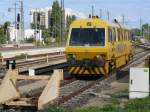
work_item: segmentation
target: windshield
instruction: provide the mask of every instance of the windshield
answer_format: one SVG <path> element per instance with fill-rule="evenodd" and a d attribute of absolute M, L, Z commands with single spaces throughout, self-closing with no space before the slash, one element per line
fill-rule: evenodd
<path fill-rule="evenodd" d="M 104 46 L 105 44 L 105 29 L 103 28 L 73 28 L 71 32 L 70 41 L 70 46 Z"/>

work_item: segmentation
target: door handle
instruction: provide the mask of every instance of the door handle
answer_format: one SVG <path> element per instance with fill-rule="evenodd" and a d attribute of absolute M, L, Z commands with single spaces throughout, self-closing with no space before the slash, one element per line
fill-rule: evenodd
<path fill-rule="evenodd" d="M 133 82 L 132 81 L 131 79 L 131 86 Z"/>

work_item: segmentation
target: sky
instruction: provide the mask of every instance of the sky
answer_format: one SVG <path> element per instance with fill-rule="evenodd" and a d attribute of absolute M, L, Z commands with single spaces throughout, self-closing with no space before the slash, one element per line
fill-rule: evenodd
<path fill-rule="evenodd" d="M 102 11 L 102 17 L 103 19 L 107 19 L 107 9 L 110 13 L 110 21 L 113 21 L 113 19 L 118 19 L 120 22 L 122 19 L 122 17 L 124 14 L 125 24 L 131 28 L 140 27 L 140 17 L 142 21 L 142 23 L 150 23 L 150 0 L 64 0 L 65 2 L 65 8 L 69 8 L 77 12 L 86 17 L 91 13 L 91 7 L 94 6 L 94 12 L 96 15 L 100 15 L 100 8 Z M 30 10 L 34 8 L 43 8 L 51 6 L 53 2 L 53 0 L 23 0 L 24 2 L 25 20 L 25 28 L 29 28 L 30 24 Z M 8 8 L 13 8 L 14 6 L 15 0 L 0 0 L 0 24 L 7 20 L 14 22 L 14 11 L 8 12 Z M 61 0 L 57 0 L 59 1 Z"/>

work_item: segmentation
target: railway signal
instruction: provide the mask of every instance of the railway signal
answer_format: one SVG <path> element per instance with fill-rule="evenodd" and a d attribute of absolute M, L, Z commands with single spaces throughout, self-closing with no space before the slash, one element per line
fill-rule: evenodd
<path fill-rule="evenodd" d="M 20 14 L 18 12 L 17 17 L 17 30 L 21 29 L 20 28 Z"/>
<path fill-rule="evenodd" d="M 16 30 L 15 31 L 15 42 L 18 43 L 23 40 L 24 40 L 24 7 L 23 9 L 24 5 L 23 7 L 23 1 L 21 0 L 19 1 L 15 1 L 14 7 L 10 8 L 8 8 L 8 12 L 12 12 L 10 11 L 13 10 L 15 11 L 15 19 L 14 26 L 15 24 L 15 29 L 17 29 L 17 30 L 20 29 L 20 35 L 16 35 Z M 17 13 L 19 9 L 19 13 L 17 15 Z"/>

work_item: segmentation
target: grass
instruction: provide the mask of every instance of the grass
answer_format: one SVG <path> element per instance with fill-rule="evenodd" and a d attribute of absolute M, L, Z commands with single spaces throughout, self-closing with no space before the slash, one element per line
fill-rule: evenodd
<path fill-rule="evenodd" d="M 95 107 L 81 108 L 74 111 L 75 112 L 150 112 L 150 97 L 143 99 L 139 99 L 131 100 L 122 106 L 120 105 L 116 105 L 110 104 L 112 105 L 106 105 L 102 108 L 97 107 L 97 106 Z"/>
<path fill-rule="evenodd" d="M 51 105 L 47 107 L 42 111 L 45 112 L 71 112 L 67 110 L 62 107 Z"/>
<path fill-rule="evenodd" d="M 150 97 L 149 97 L 142 99 L 137 99 L 126 101 L 120 100 L 120 98 L 116 98 L 122 94 L 126 94 L 124 93 L 129 91 L 128 90 L 124 90 L 126 91 L 119 92 L 115 94 L 107 101 L 107 104 L 102 107 L 100 106 L 94 106 L 84 107 L 78 108 L 74 110 L 69 110 L 65 109 L 62 107 L 52 106 L 48 106 L 48 108 L 43 111 L 46 112 L 150 112 Z M 99 105 L 101 105 L 100 103 Z"/>

